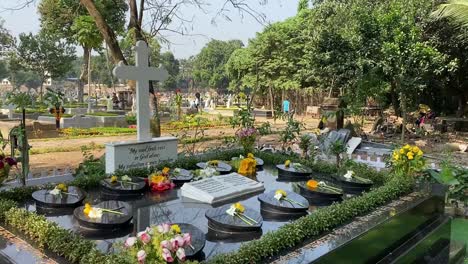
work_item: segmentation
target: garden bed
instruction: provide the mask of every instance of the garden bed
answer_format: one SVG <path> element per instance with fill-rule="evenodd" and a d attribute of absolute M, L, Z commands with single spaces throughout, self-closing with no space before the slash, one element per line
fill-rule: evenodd
<path fill-rule="evenodd" d="M 351 221 L 357 216 L 364 215 L 378 207 L 387 203 L 410 191 L 412 187 L 411 183 L 402 179 L 387 179 L 381 174 L 367 169 L 366 176 L 381 186 L 364 195 L 345 200 L 341 203 L 315 210 L 312 214 L 292 222 L 264 222 L 262 238 L 243 244 L 237 242 L 231 243 L 211 241 L 208 239 L 205 249 L 205 256 L 210 263 L 257 263 L 281 252 L 299 246 L 308 240 L 315 238 L 325 233 L 332 228 Z M 104 254 L 103 249 L 110 243 L 123 240 L 128 234 L 115 238 L 101 239 L 96 248 L 93 243 L 75 234 L 81 231 L 75 229 L 70 216 L 54 217 L 42 217 L 36 215 L 34 206 L 28 202 L 32 192 L 35 188 L 21 188 L 0 193 L 0 219 L 21 230 L 33 239 L 56 254 L 63 255 L 72 262 L 91 263 L 98 263 L 111 262 L 118 263 L 120 256 L 115 254 Z M 157 224 L 152 220 L 157 219 L 166 222 L 189 222 L 206 232 L 206 219 L 202 214 L 209 206 L 182 202 L 178 197 L 178 189 L 154 196 L 150 194 L 139 200 L 133 201 L 135 208 L 135 232 L 143 229 L 152 224 Z M 292 159 L 287 156 L 263 153 L 257 153 L 265 162 L 267 169 L 257 175 L 259 180 L 264 182 L 268 192 L 277 188 L 282 188 L 288 191 L 293 191 L 293 184 L 286 182 L 276 182 L 275 171 L 268 169 L 268 165 L 284 163 L 285 159 Z M 95 176 L 89 169 L 85 176 L 78 176 L 72 184 L 88 190 L 93 203 L 101 198 L 93 195 L 93 190 L 103 176 L 99 163 L 95 163 L 98 169 Z M 193 169 L 198 161 L 211 159 L 226 160 L 241 153 L 235 151 L 231 151 L 204 155 L 200 157 L 181 158 L 173 165 L 179 167 Z M 328 164 L 310 164 L 305 161 L 299 161 L 315 170 L 325 173 L 332 173 L 337 172 L 335 166 Z M 242 201 L 248 206 L 260 210 L 259 202 L 255 196 L 246 198 Z M 144 176 L 148 174 L 145 170 L 129 172 L 132 176 Z M 11 198 L 21 204 L 25 204 L 29 212 L 18 208 Z"/>

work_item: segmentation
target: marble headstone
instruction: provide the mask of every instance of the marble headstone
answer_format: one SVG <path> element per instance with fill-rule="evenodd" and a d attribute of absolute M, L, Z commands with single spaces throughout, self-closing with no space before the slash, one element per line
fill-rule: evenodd
<path fill-rule="evenodd" d="M 212 204 L 230 200 L 246 195 L 261 192 L 265 190 L 263 184 L 236 173 L 232 173 L 226 175 L 216 176 L 198 181 L 184 184 L 181 189 L 181 196 L 204 203 Z"/>

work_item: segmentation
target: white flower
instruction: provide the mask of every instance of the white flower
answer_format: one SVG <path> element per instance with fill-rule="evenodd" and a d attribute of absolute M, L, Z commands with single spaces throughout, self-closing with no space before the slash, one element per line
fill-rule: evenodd
<path fill-rule="evenodd" d="M 135 237 L 128 237 L 126 240 L 124 245 L 126 246 L 124 247 L 131 247 L 137 242 L 137 238 Z"/>
<path fill-rule="evenodd" d="M 280 193 L 276 193 L 274 196 L 274 198 L 278 200 L 278 201 L 282 199 L 283 195 Z"/>
<path fill-rule="evenodd" d="M 323 181 L 321 181 L 317 184 L 320 186 L 326 186 L 326 183 Z"/>
<path fill-rule="evenodd" d="M 127 175 L 125 175 L 121 177 L 122 182 L 123 181 L 126 181 L 129 182 L 133 180 Z"/>
<path fill-rule="evenodd" d="M 175 168 L 174 171 L 174 173 L 179 174 L 181 171 L 181 169 L 179 168 Z"/>
<path fill-rule="evenodd" d="M 54 188 L 54 189 L 48 192 L 52 195 L 57 195 L 61 194 L 61 192 L 58 188 Z"/>
<path fill-rule="evenodd" d="M 354 173 L 353 171 L 349 170 L 348 170 L 346 174 L 342 176 L 345 178 L 345 179 L 349 181 L 350 180 L 351 180 Z"/>
<path fill-rule="evenodd" d="M 233 204 L 227 211 L 226 209 L 226 213 L 229 215 L 234 216 L 236 211 L 236 208 Z"/>
<path fill-rule="evenodd" d="M 205 177 L 211 177 L 217 172 L 216 169 L 215 169 L 211 167 L 208 167 L 200 171 L 200 176 Z"/>
<path fill-rule="evenodd" d="M 244 159 L 244 157 L 245 156 L 241 155 L 240 154 L 239 159 Z"/>
<path fill-rule="evenodd" d="M 103 212 L 101 208 L 97 208 L 93 207 L 89 212 L 88 216 L 91 218 L 96 219 L 101 219 L 103 214 Z"/>

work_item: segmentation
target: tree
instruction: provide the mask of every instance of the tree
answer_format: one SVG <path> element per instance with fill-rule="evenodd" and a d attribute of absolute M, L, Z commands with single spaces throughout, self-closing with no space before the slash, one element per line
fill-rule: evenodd
<path fill-rule="evenodd" d="M 229 80 L 225 70 L 225 65 L 233 52 L 243 46 L 242 42 L 239 40 L 222 41 L 218 40 L 212 40 L 206 45 L 196 57 L 194 63 L 193 75 L 198 84 L 204 87 L 208 87 L 222 89 L 226 89 L 229 84 Z"/>
<path fill-rule="evenodd" d="M 87 11 L 78 1 L 72 0 L 41 0 L 38 9 L 40 16 L 41 26 L 41 30 L 49 34 L 55 35 L 60 38 L 64 38 L 71 43 L 77 44 L 85 42 L 76 39 L 79 37 L 83 38 L 84 33 L 88 35 L 92 32 L 97 32 L 99 36 L 95 40 L 101 39 L 97 47 L 91 47 L 81 44 L 85 58 L 90 58 L 91 48 L 100 48 L 102 43 L 102 37 L 95 24 L 94 19 L 91 19 Z M 118 36 L 124 31 L 125 17 L 125 12 L 129 9 L 125 0 L 94 0 L 96 8 L 100 10 L 104 20 L 113 28 Z M 83 84 L 89 81 L 87 72 L 89 68 L 88 63 L 90 59 L 82 60 L 81 74 L 79 72 L 80 82 L 78 99 L 81 103 L 83 100 Z M 83 32 L 85 29 L 89 33 Z M 81 29 L 83 25 L 85 28 Z"/>
<path fill-rule="evenodd" d="M 298 13 L 300 13 L 300 12 L 309 8 L 309 0 L 299 0 L 298 7 Z"/>
<path fill-rule="evenodd" d="M 161 54 L 160 57 L 162 66 L 167 70 L 169 74 L 169 78 L 162 84 L 162 88 L 166 90 L 175 90 L 176 87 L 177 89 L 177 79 L 179 72 L 179 62 L 170 51 Z"/>
<path fill-rule="evenodd" d="M 41 101 L 42 100 L 43 90 L 43 84 L 46 79 L 50 77 L 53 78 L 58 78 L 64 76 L 72 67 L 72 63 L 75 58 L 75 49 L 67 43 L 61 42 L 45 34 L 34 35 L 30 33 L 25 35 L 24 33 L 19 35 L 20 43 L 17 51 L 22 66 L 26 69 L 33 71 L 39 76 L 41 81 L 40 90 Z"/>
<path fill-rule="evenodd" d="M 468 0 L 450 0 L 445 3 L 440 5 L 439 5 L 437 9 L 432 15 L 437 18 L 451 18 L 459 26 L 464 27 L 468 27 Z"/>

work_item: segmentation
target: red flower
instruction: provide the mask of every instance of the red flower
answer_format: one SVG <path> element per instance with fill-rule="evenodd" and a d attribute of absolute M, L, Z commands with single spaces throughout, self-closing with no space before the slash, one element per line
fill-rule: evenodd
<path fill-rule="evenodd" d="M 6 166 L 5 165 L 3 161 L 0 161 L 0 169 L 2 169 Z"/>
<path fill-rule="evenodd" d="M 13 158 L 11 157 L 7 157 L 5 160 L 5 162 L 9 164 L 10 166 L 14 166 L 17 165 L 17 161 Z"/>

